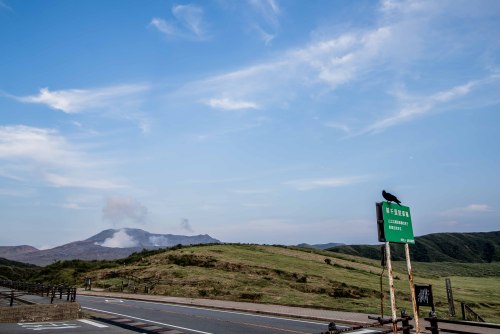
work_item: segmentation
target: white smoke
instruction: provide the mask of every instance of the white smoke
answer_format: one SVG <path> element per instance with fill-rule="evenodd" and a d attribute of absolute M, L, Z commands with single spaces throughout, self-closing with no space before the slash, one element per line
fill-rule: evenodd
<path fill-rule="evenodd" d="M 154 246 L 159 247 L 166 247 L 171 246 L 170 242 L 168 238 L 164 236 L 151 236 L 150 235 L 149 240 Z"/>
<path fill-rule="evenodd" d="M 119 223 L 125 220 L 128 220 L 133 222 L 142 224 L 146 222 L 146 218 L 149 210 L 135 199 L 131 197 L 123 197 L 115 196 L 113 197 L 109 197 L 107 198 L 105 207 L 102 209 L 103 219 L 109 220 L 115 224 Z"/>
<path fill-rule="evenodd" d="M 104 247 L 119 248 L 123 248 L 138 247 L 139 243 L 131 236 L 127 234 L 126 230 L 121 229 L 113 234 L 114 235 L 110 238 L 105 239 L 104 242 L 100 243 L 96 243 L 96 244 Z"/>
<path fill-rule="evenodd" d="M 185 230 L 192 233 L 194 231 L 190 224 L 189 220 L 187 218 L 183 218 L 181 221 L 180 225 L 181 229 Z"/>

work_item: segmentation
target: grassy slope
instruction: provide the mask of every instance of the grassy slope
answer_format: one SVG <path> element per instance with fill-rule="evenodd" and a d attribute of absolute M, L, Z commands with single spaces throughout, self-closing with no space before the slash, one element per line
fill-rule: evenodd
<path fill-rule="evenodd" d="M 21 280 L 26 280 L 34 273 L 40 268 L 37 266 L 9 260 L 0 257 L 0 279 Z"/>
<path fill-rule="evenodd" d="M 138 261 L 125 266 L 98 270 L 91 273 L 95 283 L 103 287 L 129 283 L 128 277 L 134 277 L 138 291 L 142 292 L 146 283 L 150 281 L 151 293 L 185 297 L 251 301 L 256 302 L 315 307 L 380 314 L 379 286 L 380 268 L 379 261 L 342 254 L 306 249 L 251 245 L 212 245 L 191 247 L 168 251 L 147 257 L 136 256 Z M 479 264 L 431 263 L 414 263 L 415 284 L 432 284 L 438 313 L 444 317 L 447 313 L 447 304 L 444 277 L 451 277 L 457 312 L 459 309 L 459 301 L 464 301 L 488 321 L 500 323 L 500 262 Z M 394 262 L 398 308 L 411 309 L 405 263 Z M 384 314 L 389 314 L 387 291 Z M 331 259 L 332 265 L 325 264 L 325 258 Z M 386 273 L 384 279 L 384 288 L 388 287 Z M 422 308 L 421 312 L 424 316 L 429 310 Z"/>
<path fill-rule="evenodd" d="M 415 245 L 410 248 L 411 258 L 421 262 L 463 262 L 476 263 L 500 261 L 500 231 L 494 232 L 472 233 L 439 233 L 431 234 L 415 238 Z M 337 246 L 328 250 L 341 253 L 366 257 L 374 259 L 380 259 L 380 250 L 379 246 L 371 245 L 347 245 L 343 246 Z M 394 259 L 404 260 L 405 257 L 402 245 L 391 244 L 391 253 Z"/>

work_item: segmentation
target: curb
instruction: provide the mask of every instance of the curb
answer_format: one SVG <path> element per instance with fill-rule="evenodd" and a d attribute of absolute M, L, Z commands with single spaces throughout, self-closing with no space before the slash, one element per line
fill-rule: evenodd
<path fill-rule="evenodd" d="M 183 305 L 187 305 L 206 308 L 223 310 L 244 312 L 260 314 L 267 315 L 287 317 L 299 319 L 306 319 L 311 320 L 331 322 L 335 322 L 340 324 L 355 325 L 364 325 L 372 323 L 368 318 L 368 314 L 366 314 L 367 320 L 366 322 L 357 321 L 345 319 L 335 318 L 331 318 L 315 316 L 304 316 L 277 312 L 258 310 L 249 310 L 241 308 L 225 306 L 204 305 L 191 302 L 169 301 L 156 300 L 152 300 L 147 298 L 142 298 L 138 296 L 134 297 L 130 296 L 115 296 L 111 294 L 107 294 L 103 295 L 94 293 L 90 293 L 86 292 L 85 294 L 81 294 L 81 296 L 88 296 L 110 298 L 118 298 L 127 300 L 131 300 L 160 303 L 165 304 Z"/>

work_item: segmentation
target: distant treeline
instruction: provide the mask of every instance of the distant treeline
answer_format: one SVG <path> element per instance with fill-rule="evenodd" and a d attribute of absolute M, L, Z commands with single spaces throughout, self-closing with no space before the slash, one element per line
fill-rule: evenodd
<path fill-rule="evenodd" d="M 413 261 L 424 262 L 454 262 L 485 263 L 496 262 L 500 261 L 500 230 L 495 232 L 473 233 L 441 233 L 431 234 L 415 238 L 415 245 L 410 245 L 410 256 Z M 334 252 L 347 254 L 374 259 L 380 259 L 380 245 L 345 245 L 331 248 L 327 250 Z M 391 255 L 393 260 L 405 260 L 404 246 L 397 244 L 391 244 Z"/>

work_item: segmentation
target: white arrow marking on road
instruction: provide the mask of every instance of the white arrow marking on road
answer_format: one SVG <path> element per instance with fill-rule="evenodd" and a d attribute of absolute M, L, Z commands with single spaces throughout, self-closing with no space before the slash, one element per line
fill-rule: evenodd
<path fill-rule="evenodd" d="M 79 319 L 78 321 L 94 326 L 100 328 L 105 328 L 109 326 L 107 326 L 90 320 L 84 319 Z"/>

